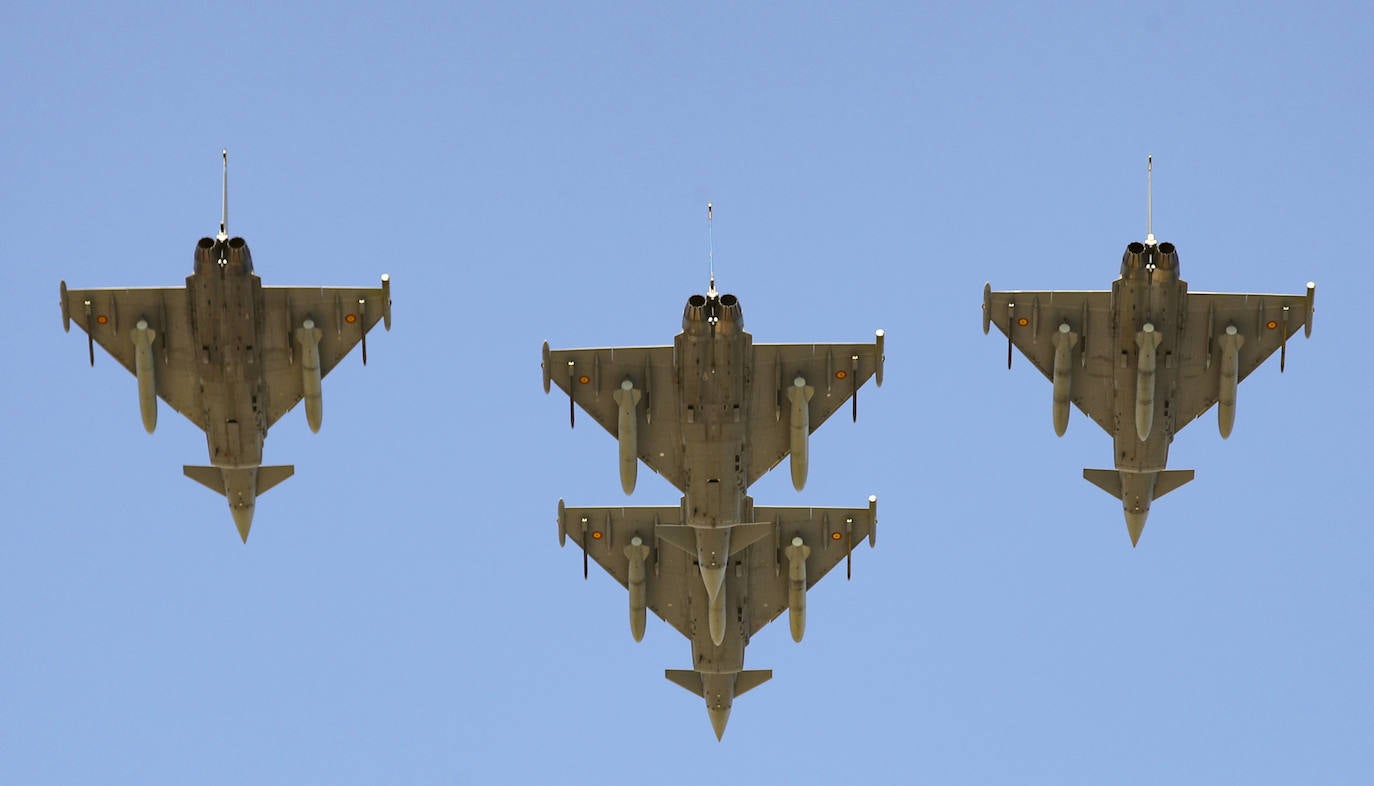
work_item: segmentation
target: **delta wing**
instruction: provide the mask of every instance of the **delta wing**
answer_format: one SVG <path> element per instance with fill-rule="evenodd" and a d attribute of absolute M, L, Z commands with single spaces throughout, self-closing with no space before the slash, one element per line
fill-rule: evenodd
<path fill-rule="evenodd" d="M 88 333 L 91 345 L 90 360 L 94 364 L 93 344 L 98 343 L 131 373 L 137 375 L 136 344 L 141 325 L 150 332 L 156 395 L 203 430 L 207 428 L 198 402 L 195 367 L 197 358 L 188 310 L 188 294 L 186 288 L 117 288 L 68 290 L 63 282 L 61 289 L 64 328 L 74 322 Z"/>
<path fill-rule="evenodd" d="M 1054 381 L 1055 359 L 1061 345 L 1067 345 L 1070 378 L 1069 399 L 1108 433 L 1114 433 L 1113 363 L 1115 342 L 1113 334 L 1110 291 L 1017 291 L 995 292 L 985 285 L 983 310 L 984 332 L 994 323 L 1008 338 L 1008 368 L 1012 361 L 1012 344 L 1018 349 L 1050 380 Z"/>
<path fill-rule="evenodd" d="M 306 374 L 302 368 L 306 348 L 303 342 L 318 341 L 319 378 L 326 376 L 358 343 L 362 343 L 362 363 L 366 363 L 366 333 L 382 320 L 390 329 L 390 301 L 389 278 L 385 276 L 380 288 L 280 287 L 263 287 L 264 312 L 262 330 L 262 353 L 270 399 L 267 425 L 271 426 L 303 398 Z"/>
<path fill-rule="evenodd" d="M 572 542 L 584 551 L 584 578 L 589 557 L 630 592 L 631 626 L 637 640 L 643 636 L 644 608 L 650 609 L 689 639 L 694 635 L 690 604 L 695 592 L 703 596 L 700 572 L 686 552 L 661 540 L 655 533 L 660 526 L 680 527 L 683 522 L 681 507 L 565 508 L 560 500 L 558 516 L 560 545 Z"/>
<path fill-rule="evenodd" d="M 543 369 L 545 392 L 554 384 L 568 394 L 570 423 L 575 423 L 574 404 L 579 406 L 612 435 L 622 439 L 619 421 L 623 402 L 630 410 L 636 425 L 634 453 L 652 469 L 680 489 L 685 488 L 686 481 L 679 463 L 680 434 L 674 348 L 669 346 L 598 348 L 550 350 L 546 342 L 543 351 Z"/>
<path fill-rule="evenodd" d="M 749 547 L 748 635 L 752 635 L 789 608 L 789 585 L 799 560 L 801 578 L 807 591 L 843 560 L 846 564 L 847 577 L 853 549 L 866 539 L 872 547 L 876 541 L 876 497 L 869 497 L 869 507 L 861 508 L 753 507 L 756 522 L 773 524 L 774 534 Z M 804 618 L 804 592 L 797 616 L 793 616 L 793 638 L 800 641 Z"/>
<path fill-rule="evenodd" d="M 874 344 L 755 344 L 754 348 L 749 440 L 751 452 L 747 483 L 751 484 L 774 467 L 792 451 L 791 430 L 795 406 L 805 408 L 801 413 L 806 419 L 806 434 L 814 432 L 847 401 L 852 401 L 853 417 L 857 419 L 857 391 L 872 376 L 881 386 L 885 334 L 879 330 Z"/>
<path fill-rule="evenodd" d="M 1315 287 L 1309 285 L 1308 293 L 1297 295 L 1192 292 L 1188 294 L 1176 431 L 1199 416 L 1220 400 L 1229 400 L 1233 417 L 1235 402 L 1235 387 L 1277 350 L 1281 353 L 1280 370 L 1285 366 L 1287 341 L 1301 328 L 1310 336 Z"/>

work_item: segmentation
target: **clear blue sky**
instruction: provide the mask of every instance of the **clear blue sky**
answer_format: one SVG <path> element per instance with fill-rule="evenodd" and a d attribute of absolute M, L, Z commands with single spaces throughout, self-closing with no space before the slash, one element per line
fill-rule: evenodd
<path fill-rule="evenodd" d="M 1063 784 L 1364 783 L 1374 779 L 1370 501 L 1369 238 L 1374 14 L 1365 3 L 1097 4 L 511 3 L 306 7 L 269 3 L 15 3 L 0 33 L 0 290 L 9 294 L 0 484 L 0 784 L 698 783 L 702 782 Z M 853 506 L 879 495 L 879 548 L 856 553 L 852 583 L 834 573 L 811 593 L 807 641 L 796 646 L 780 622 L 755 637 L 745 662 L 776 676 L 737 702 L 724 743 L 715 742 L 701 702 L 661 676 L 690 664 L 688 642 L 654 618 L 642 645 L 629 637 L 624 590 L 556 544 L 555 505 L 674 504 L 677 492 L 645 469 L 633 498 L 618 489 L 615 442 L 586 418 L 570 433 L 563 399 L 540 390 L 539 347 L 670 343 L 687 296 L 706 287 L 702 206 L 715 201 L 716 272 L 758 342 L 859 341 L 888 330 L 886 385 L 862 390 L 858 424 L 837 417 L 814 436 L 809 487 L 794 493 L 784 469 L 753 487 L 759 504 Z M 57 286 L 176 286 L 190 273 L 194 241 L 217 229 L 220 147 L 231 149 L 231 231 L 247 238 L 265 284 L 373 285 L 383 271 L 394 277 L 395 329 L 371 334 L 369 368 L 354 353 L 325 382 L 324 429 L 312 436 L 298 408 L 269 433 L 266 462 L 296 464 L 296 475 L 261 498 L 250 543 L 240 545 L 224 501 L 181 475 L 181 465 L 206 463 L 204 437 L 165 405 L 156 435 L 142 433 L 133 378 L 104 353 L 88 369 L 84 334 L 61 332 Z M 1002 338 L 979 332 L 980 287 L 1106 289 L 1127 243 L 1145 235 L 1144 155 L 1155 154 L 1155 234 L 1176 244 L 1192 290 L 1297 292 L 1318 282 L 1315 333 L 1242 384 L 1235 434 L 1221 441 L 1211 412 L 1175 440 L 1169 466 L 1197 469 L 1197 480 L 1156 503 L 1138 550 L 1131 550 L 1118 502 L 1081 479 L 1082 467 L 1111 467 L 1111 439 L 1077 411 L 1063 440 L 1051 431 L 1050 385 L 1022 358 L 1007 372 Z"/>

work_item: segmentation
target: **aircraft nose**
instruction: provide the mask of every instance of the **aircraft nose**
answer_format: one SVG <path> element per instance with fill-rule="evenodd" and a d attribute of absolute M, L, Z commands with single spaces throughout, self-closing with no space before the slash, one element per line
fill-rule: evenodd
<path fill-rule="evenodd" d="M 717 708 L 708 706 L 708 712 L 712 726 L 718 741 L 722 739 L 728 720 L 730 713 L 730 708 Z"/>
<path fill-rule="evenodd" d="M 1125 512 L 1126 522 L 1133 548 L 1136 546 L 1141 535 L 1148 515 L 1148 510 L 1141 510 L 1135 511 L 1128 509 Z"/>
<path fill-rule="evenodd" d="M 245 544 L 248 537 L 251 526 L 254 513 L 254 505 L 237 506 L 231 505 L 231 512 L 237 529 L 240 535 L 242 540 Z"/>

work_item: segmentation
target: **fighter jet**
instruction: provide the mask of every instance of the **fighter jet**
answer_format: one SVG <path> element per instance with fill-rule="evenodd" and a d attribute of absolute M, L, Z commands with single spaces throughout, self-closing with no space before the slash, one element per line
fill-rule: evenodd
<path fill-rule="evenodd" d="M 679 544 L 698 558 L 703 581 L 715 609 L 724 609 L 723 580 L 730 557 L 766 532 L 745 515 L 746 488 L 789 454 L 794 488 L 802 490 L 807 476 L 809 435 L 848 399 L 857 418 L 857 390 L 872 375 L 881 384 L 885 332 L 878 330 L 874 344 L 835 344 L 755 345 L 743 326 L 741 306 L 733 294 L 717 294 L 713 279 L 707 295 L 691 295 L 684 310 L 683 329 L 672 346 L 558 350 L 543 346 L 543 382 L 546 393 L 554 383 L 569 394 L 570 423 L 575 425 L 575 405 L 579 404 L 619 440 L 619 476 L 626 495 L 634 491 L 639 458 L 684 493 L 686 517 Z M 713 640 L 722 641 L 724 614 L 711 613 Z"/>
<path fill-rule="evenodd" d="M 792 509 L 766 509 L 773 518 L 758 516 L 746 492 L 752 483 L 790 454 L 793 486 L 802 490 L 808 472 L 808 436 L 847 400 L 853 401 L 853 418 L 857 417 L 857 390 L 871 376 L 881 385 L 885 334 L 880 329 L 873 344 L 828 344 L 755 345 L 743 326 L 741 305 L 735 295 L 717 293 L 713 275 L 707 293 L 690 296 L 674 346 L 558 350 L 543 346 L 543 383 L 546 394 L 554 383 L 568 393 L 571 424 L 578 404 L 619 440 L 619 476 L 626 495 L 633 491 L 640 459 L 684 493 L 680 508 L 584 510 L 588 516 L 631 516 L 629 524 L 656 555 L 665 543 L 684 553 L 682 565 L 696 564 L 705 598 L 680 613 L 659 605 L 654 610 L 693 639 L 698 661 L 705 669 L 738 669 L 741 663 L 720 654 L 731 647 L 726 632 L 733 622 L 744 625 L 743 639 L 781 610 L 750 605 L 768 593 L 747 591 L 761 579 L 728 571 L 762 559 L 778 582 L 782 555 L 776 516 Z M 789 520 L 808 549 L 823 535 L 825 514 L 819 513 L 805 525 Z M 690 603 L 676 575 L 663 592 L 669 603 Z M 593 556 L 624 584 L 630 581 L 629 567 L 608 564 L 593 551 Z M 634 636 L 642 637 L 644 596 L 631 591 L 631 605 L 640 608 Z M 696 639 L 696 616 L 705 604 L 709 639 Z M 664 560 L 676 569 L 677 555 L 654 558 L 660 576 Z M 623 564 L 628 558 L 618 551 L 606 558 Z M 811 574 L 817 578 L 825 571 L 811 565 Z M 744 552 L 752 546 L 767 558 Z M 726 600 L 734 592 L 745 592 L 744 597 Z M 752 623 L 738 621 L 746 610 Z M 560 516 L 560 537 L 567 532 Z"/>
<path fill-rule="evenodd" d="M 1194 470 L 1165 470 L 1169 446 L 1177 432 L 1217 403 L 1220 436 L 1229 437 L 1234 423 L 1238 384 L 1278 349 L 1281 372 L 1286 364 L 1286 341 L 1300 328 L 1311 335 L 1315 284 L 1309 282 L 1303 295 L 1190 292 L 1180 276 L 1179 257 L 1174 244 L 1155 240 L 1150 202 L 1152 158 L 1147 159 L 1147 232 L 1144 242 L 1130 242 L 1123 255 L 1119 276 L 1109 291 L 995 292 L 985 284 L 982 311 L 984 334 L 995 324 L 1008 338 L 1007 363 L 1011 366 L 1013 344 L 1053 382 L 1053 425 L 1058 436 L 1066 432 L 1070 401 L 1114 437 L 1115 469 L 1083 469 L 1084 478 L 1121 500 L 1132 547 L 1138 543 L 1152 501 L 1194 479 Z"/>
<path fill-rule="evenodd" d="M 744 650 L 753 634 L 787 610 L 793 639 L 800 642 L 804 633 L 806 592 L 843 558 L 848 572 L 853 547 L 866 537 L 871 547 L 876 537 L 876 497 L 870 496 L 867 509 L 754 507 L 752 498 L 744 496 L 739 519 L 753 523 L 737 525 L 728 561 L 733 570 L 723 570 L 713 596 L 702 578 L 689 503 L 669 507 L 567 508 L 561 500 L 557 509 L 560 545 L 570 538 L 583 550 L 584 578 L 589 555 L 629 591 L 630 628 L 634 639 L 642 640 L 648 608 L 692 641 L 692 669 L 665 669 L 667 679 L 703 698 L 717 739 L 723 735 L 734 699 L 771 678 L 771 670 L 744 670 Z"/>
<path fill-rule="evenodd" d="M 321 381 L 360 340 L 366 364 L 366 333 L 381 319 L 389 331 L 391 324 L 390 276 L 382 275 L 380 288 L 264 287 L 254 270 L 247 242 L 227 234 L 227 155 L 224 151 L 223 211 L 218 234 L 196 242 L 193 274 L 187 277 L 185 287 L 69 290 L 64 280 L 60 285 L 60 302 L 64 331 L 74 322 L 88 333 L 89 360 L 93 367 L 97 342 L 137 377 L 139 405 L 145 431 L 154 432 L 159 397 L 206 432 L 211 466 L 184 466 L 184 474 L 227 498 L 237 530 L 246 544 L 257 497 L 292 475 L 295 466 L 262 466 L 262 449 L 267 430 L 303 398 L 310 430 L 318 432 L 322 418 Z"/>

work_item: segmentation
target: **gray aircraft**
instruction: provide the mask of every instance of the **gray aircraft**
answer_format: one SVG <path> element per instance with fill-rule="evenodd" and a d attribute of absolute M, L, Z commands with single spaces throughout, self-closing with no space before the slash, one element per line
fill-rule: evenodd
<path fill-rule="evenodd" d="M 1007 364 L 1011 366 L 1013 344 L 1053 382 L 1053 425 L 1058 436 L 1066 432 L 1070 401 L 1114 437 L 1115 469 L 1083 469 L 1084 478 L 1121 500 L 1132 545 L 1137 545 L 1152 501 L 1194 479 L 1194 470 L 1165 470 L 1169 446 L 1177 432 L 1217 403 L 1220 436 L 1229 437 L 1234 423 L 1238 384 L 1278 349 L 1281 372 L 1286 362 L 1286 341 L 1300 328 L 1311 335 L 1315 284 L 1308 282 L 1305 295 L 1190 292 L 1179 274 L 1179 256 L 1173 243 L 1157 242 L 1150 227 L 1148 183 L 1152 160 L 1147 162 L 1147 234 L 1144 242 L 1130 242 L 1122 258 L 1120 276 L 1109 291 L 996 292 L 985 284 L 982 311 L 984 333 L 994 324 L 1008 337 Z"/>
<path fill-rule="evenodd" d="M 704 697 L 719 738 L 734 696 L 766 680 L 771 673 L 742 671 L 744 646 L 751 634 L 789 607 L 794 638 L 800 641 L 804 624 L 804 593 L 862 537 L 873 538 L 876 497 L 867 509 L 755 508 L 746 489 L 789 454 L 794 487 L 802 489 L 808 470 L 808 436 L 848 399 L 857 418 L 857 390 L 871 376 L 881 385 L 885 334 L 880 329 L 873 344 L 755 344 L 744 328 L 738 298 L 716 292 L 713 277 L 708 293 L 690 296 L 674 346 L 557 350 L 543 346 L 543 382 L 546 393 L 554 383 L 568 393 L 570 424 L 578 404 L 619 440 L 619 476 L 625 493 L 632 493 L 640 459 L 684 494 L 677 508 L 559 508 L 560 543 L 571 534 L 584 551 L 584 578 L 590 556 L 630 590 L 631 626 L 636 641 L 643 636 L 646 605 L 693 641 L 694 671 L 666 673 L 670 680 Z"/>
<path fill-rule="evenodd" d="M 184 287 L 68 290 L 64 280 L 59 287 L 64 330 L 74 322 L 88 333 L 88 354 L 92 366 L 97 342 L 137 377 L 139 405 L 146 432 L 154 432 L 159 397 L 206 432 L 211 466 L 184 466 L 184 475 L 227 497 L 240 538 L 247 543 L 257 497 L 292 475 L 294 466 L 262 466 L 263 443 L 269 427 L 304 398 L 308 426 L 317 433 L 322 417 L 321 380 L 361 340 L 366 364 L 366 333 L 380 320 L 391 329 L 390 276 L 382 275 L 380 288 L 264 287 L 254 271 L 249 249 L 243 238 L 227 235 L 227 151 L 224 155 L 224 207 L 218 235 L 198 240 L 194 255 L 194 271 Z"/>

